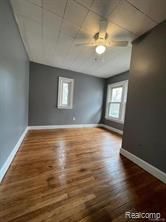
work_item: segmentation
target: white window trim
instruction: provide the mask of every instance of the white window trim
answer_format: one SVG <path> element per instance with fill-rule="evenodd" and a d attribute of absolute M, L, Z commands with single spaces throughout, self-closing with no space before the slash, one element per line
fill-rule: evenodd
<path fill-rule="evenodd" d="M 108 84 L 107 89 L 107 95 L 106 104 L 105 119 L 120 123 L 124 123 L 125 114 L 126 108 L 127 92 L 128 88 L 128 80 L 124 80 L 126 81 L 122 81 L 112 84 Z M 109 102 L 111 95 L 109 92 L 113 89 L 112 88 L 120 87 L 121 85 L 123 88 L 122 99 L 123 103 L 122 101 L 122 106 L 120 108 L 120 117 L 118 119 L 113 117 L 108 116 L 109 108 Z"/>
<path fill-rule="evenodd" d="M 71 109 L 73 108 L 73 104 L 74 88 L 74 79 L 62 77 L 59 77 L 58 88 L 58 103 L 57 105 L 58 109 Z M 63 82 L 66 82 L 71 83 L 71 90 L 70 94 L 71 98 L 70 105 L 63 105 L 61 104 L 62 98 L 62 92 L 61 94 L 62 90 Z"/>

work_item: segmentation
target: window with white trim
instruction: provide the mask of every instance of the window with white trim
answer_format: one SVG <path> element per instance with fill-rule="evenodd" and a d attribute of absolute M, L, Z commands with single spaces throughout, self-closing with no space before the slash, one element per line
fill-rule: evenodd
<path fill-rule="evenodd" d="M 61 77 L 59 77 L 58 94 L 58 108 L 61 109 L 72 109 L 73 105 L 73 100 L 74 84 L 74 79 L 67 78 Z"/>
<path fill-rule="evenodd" d="M 107 94 L 106 111 L 105 119 L 110 119 L 110 120 L 119 122 L 123 123 L 124 121 L 125 115 L 126 101 L 127 97 L 128 81 L 123 81 L 114 84 L 110 84 L 108 85 Z"/>

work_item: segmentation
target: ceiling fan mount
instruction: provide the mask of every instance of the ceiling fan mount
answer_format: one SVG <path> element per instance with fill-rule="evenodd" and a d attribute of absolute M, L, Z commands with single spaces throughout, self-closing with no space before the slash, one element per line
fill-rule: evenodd
<path fill-rule="evenodd" d="M 103 40 L 104 41 L 108 39 L 108 33 L 106 32 L 103 37 L 101 37 L 99 32 L 97 32 L 94 36 L 95 41 L 99 40 Z"/>

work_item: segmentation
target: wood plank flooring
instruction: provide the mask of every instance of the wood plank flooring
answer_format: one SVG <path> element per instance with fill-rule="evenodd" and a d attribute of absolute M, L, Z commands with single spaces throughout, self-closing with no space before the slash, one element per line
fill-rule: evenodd
<path fill-rule="evenodd" d="M 133 220 L 125 218 L 125 211 L 138 212 L 160 212 L 163 219 L 166 218 L 166 185 L 162 183 L 152 176 L 125 158 L 119 155 L 119 149 L 121 145 L 121 137 L 103 129 L 97 128 L 88 128 L 84 129 L 66 129 L 54 130 L 30 131 L 26 137 L 0 187 L 0 222 L 74 222 L 103 222 L 146 221 L 150 221 L 145 219 L 141 220 Z"/>

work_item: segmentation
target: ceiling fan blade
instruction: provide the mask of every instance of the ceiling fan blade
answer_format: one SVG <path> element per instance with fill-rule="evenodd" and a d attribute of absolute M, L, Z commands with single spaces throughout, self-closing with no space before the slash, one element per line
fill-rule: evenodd
<path fill-rule="evenodd" d="M 95 44 L 91 43 L 87 43 L 89 42 L 85 43 L 87 42 L 83 43 L 77 43 L 74 45 L 79 46 L 95 46 Z"/>
<path fill-rule="evenodd" d="M 109 47 L 115 47 L 113 46 L 118 47 L 124 47 L 128 46 L 128 41 L 112 41 L 109 43 Z"/>
<path fill-rule="evenodd" d="M 105 39 L 106 32 L 108 24 L 109 23 L 105 20 L 101 20 L 100 22 L 99 33 L 99 39 Z"/>

